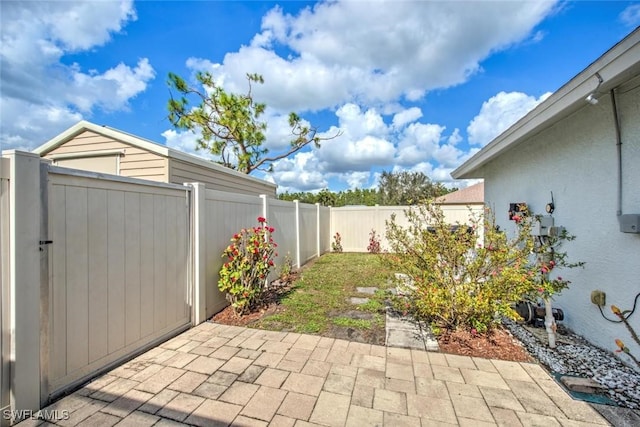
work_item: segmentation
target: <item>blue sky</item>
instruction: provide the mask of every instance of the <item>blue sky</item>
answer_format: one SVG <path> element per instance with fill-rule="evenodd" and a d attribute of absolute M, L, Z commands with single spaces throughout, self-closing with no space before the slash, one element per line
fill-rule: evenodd
<path fill-rule="evenodd" d="M 308 148 L 274 165 L 273 174 L 255 172 L 255 176 L 277 182 L 281 191 L 312 191 L 327 187 L 333 190 L 374 187 L 380 171 L 420 171 L 448 185 L 464 186 L 468 183 L 452 181 L 449 173 L 502 131 L 596 59 L 640 24 L 640 2 L 622 1 L 514 1 L 389 2 L 385 1 L 281 2 L 181 1 L 1 2 L 0 148 L 33 149 L 82 119 L 109 126 L 195 154 L 195 135 L 174 130 L 166 118 L 167 74 L 172 71 L 190 80 L 197 70 L 211 71 L 229 91 L 245 91 L 245 72 L 262 73 L 266 83 L 254 90 L 256 98 L 269 106 L 266 116 L 269 125 L 267 147 L 275 154 L 288 143 L 285 117 L 294 110 L 326 136 L 340 131 L 342 136 L 323 143 L 320 149 Z"/>

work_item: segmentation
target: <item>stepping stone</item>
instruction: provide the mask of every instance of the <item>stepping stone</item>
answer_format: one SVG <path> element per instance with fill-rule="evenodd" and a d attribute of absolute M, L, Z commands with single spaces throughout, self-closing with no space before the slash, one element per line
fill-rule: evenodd
<path fill-rule="evenodd" d="M 357 287 L 356 289 L 358 293 L 360 293 L 374 295 L 375 293 L 378 289 L 377 287 Z"/>
<path fill-rule="evenodd" d="M 439 351 L 439 345 L 429 326 L 422 322 L 418 322 L 411 318 L 394 315 L 388 311 L 386 315 L 386 346 L 390 347 L 409 348 L 431 351 Z"/>
<path fill-rule="evenodd" d="M 369 302 L 369 298 L 354 297 L 352 297 L 348 299 L 352 304 L 359 305 L 365 304 L 365 303 Z"/>

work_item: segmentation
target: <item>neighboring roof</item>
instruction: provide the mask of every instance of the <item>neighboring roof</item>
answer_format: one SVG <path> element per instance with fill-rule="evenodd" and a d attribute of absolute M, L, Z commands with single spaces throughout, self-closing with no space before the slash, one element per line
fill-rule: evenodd
<path fill-rule="evenodd" d="M 514 147 L 556 123 L 586 105 L 585 97 L 595 92 L 596 97 L 604 96 L 611 90 L 635 75 L 640 74 L 640 26 L 630 34 L 595 61 L 534 109 L 497 137 L 481 150 L 450 174 L 456 179 L 483 178 L 480 168 L 509 149 Z M 599 85 L 597 73 L 601 76 L 603 82 Z"/>
<path fill-rule="evenodd" d="M 484 204 L 484 182 L 481 182 L 445 195 L 435 199 L 435 203 L 442 204 L 460 204 L 464 205 L 469 204 Z"/>
<path fill-rule="evenodd" d="M 68 129 L 32 151 L 43 156 L 87 130 L 131 145 L 165 157 L 172 158 L 195 164 L 209 169 L 236 176 L 256 181 L 276 188 L 276 184 L 254 177 L 253 177 L 193 155 L 182 152 L 154 142 L 110 127 L 97 125 L 93 123 L 83 120 Z"/>

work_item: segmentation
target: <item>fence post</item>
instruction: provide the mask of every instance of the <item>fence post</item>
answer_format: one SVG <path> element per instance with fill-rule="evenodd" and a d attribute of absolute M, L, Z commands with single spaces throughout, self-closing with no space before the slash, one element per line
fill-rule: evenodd
<path fill-rule="evenodd" d="M 296 264 L 297 268 L 301 268 L 300 245 L 300 219 L 299 200 L 294 200 L 295 211 L 296 243 Z"/>
<path fill-rule="evenodd" d="M 10 323 L 9 327 L 12 332 L 9 361 L 12 365 L 10 374 L 11 388 L 10 404 L 13 410 L 38 410 L 40 406 L 40 304 L 41 300 L 40 249 L 41 200 L 40 195 L 40 158 L 38 154 L 11 150 L 2 153 L 11 160 L 10 177 L 10 209 L 9 213 L 10 229 L 10 312 Z"/>
<path fill-rule="evenodd" d="M 0 335 L 0 411 L 10 408 L 10 381 L 9 346 L 10 332 L 8 327 L 10 308 L 9 301 L 10 297 L 9 290 L 9 214 L 9 190 L 10 168 L 9 159 L 0 157 Z M 0 426 L 4 427 L 9 425 L 9 421 L 0 416 Z"/>
<path fill-rule="evenodd" d="M 267 195 L 263 194 L 259 196 L 262 200 L 262 214 L 261 216 L 269 221 L 269 217 L 268 200 Z"/>
<path fill-rule="evenodd" d="M 192 243 L 193 298 L 192 325 L 197 325 L 205 321 L 207 316 L 206 297 L 207 292 L 206 273 L 206 205 L 205 194 L 206 188 L 204 183 L 190 183 L 193 189 L 191 193 Z"/>
<path fill-rule="evenodd" d="M 316 247 L 317 257 L 319 258 L 321 255 L 321 244 L 320 237 L 321 233 L 320 232 L 321 228 L 320 207 L 320 203 L 316 203 L 316 226 L 317 224 L 316 231 Z"/>

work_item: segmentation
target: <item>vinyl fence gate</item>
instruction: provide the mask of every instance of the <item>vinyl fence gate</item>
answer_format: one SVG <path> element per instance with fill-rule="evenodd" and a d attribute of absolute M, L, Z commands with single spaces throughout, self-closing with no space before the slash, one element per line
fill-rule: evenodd
<path fill-rule="evenodd" d="M 49 321 L 42 321 L 41 346 L 42 399 L 47 400 L 149 347 L 188 328 L 191 320 L 191 297 L 189 270 L 190 227 L 189 188 L 171 184 L 154 183 L 119 177 L 102 175 L 43 165 L 41 175 L 41 190 L 43 221 L 41 225 L 46 240 L 40 242 L 43 255 L 43 281 L 42 316 Z"/>

